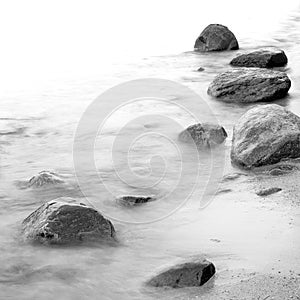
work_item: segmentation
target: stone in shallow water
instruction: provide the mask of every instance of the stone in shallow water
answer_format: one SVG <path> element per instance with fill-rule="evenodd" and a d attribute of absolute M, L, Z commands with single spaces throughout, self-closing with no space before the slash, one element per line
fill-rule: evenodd
<path fill-rule="evenodd" d="M 214 265 L 210 262 L 204 259 L 196 259 L 191 261 L 176 265 L 166 270 L 155 276 L 147 282 L 148 285 L 156 287 L 160 287 L 167 286 L 175 288 L 184 287 L 201 286 L 206 283 L 209 279 L 213 277 L 216 271 Z"/>
<path fill-rule="evenodd" d="M 134 206 L 139 205 L 150 202 L 155 200 L 155 198 L 154 196 L 150 196 L 132 195 L 128 195 L 124 196 L 121 196 L 116 198 L 116 202 L 121 205 L 126 206 Z"/>
<path fill-rule="evenodd" d="M 296 115 L 281 106 L 272 104 L 255 107 L 246 112 L 238 121 L 235 125 L 233 131 L 233 136 L 231 152 L 231 158 L 232 162 L 244 168 L 248 168 L 274 164 L 287 159 L 300 157 L 300 118 Z"/>
<path fill-rule="evenodd" d="M 256 194 L 259 196 L 267 196 L 278 192 L 282 190 L 281 188 L 272 187 L 272 188 L 263 189 L 257 192 Z"/>
<path fill-rule="evenodd" d="M 210 24 L 205 28 L 197 39 L 193 48 L 197 51 L 202 51 L 200 52 L 209 51 L 233 50 L 239 49 L 239 46 L 237 40 L 233 33 L 225 26 L 218 24 Z"/>
<path fill-rule="evenodd" d="M 203 124 L 197 123 L 199 124 L 192 125 L 190 126 L 179 134 L 179 141 L 188 143 L 194 141 L 197 146 L 201 146 L 208 147 L 216 145 L 221 144 L 224 142 L 227 137 L 227 134 L 225 130 L 222 126 L 216 124 L 204 123 Z"/>
<path fill-rule="evenodd" d="M 225 102 L 250 103 L 261 101 L 273 101 L 284 97 L 288 92 L 291 86 L 291 82 L 287 75 L 283 72 L 266 69 L 256 68 L 236 68 L 217 75 L 209 86 L 207 93 L 212 96 L 217 98 L 217 99 Z"/>
<path fill-rule="evenodd" d="M 115 235 L 115 231 L 111 222 L 105 218 L 96 210 L 81 203 L 71 203 L 75 199 L 64 198 L 60 198 L 48 202 L 44 204 L 26 218 L 22 223 L 23 229 L 23 234 L 25 238 L 30 240 L 48 244 L 63 244 L 86 241 L 100 241 L 106 239 L 113 239 Z"/>
<path fill-rule="evenodd" d="M 230 63 L 230 64 L 234 66 L 247 67 L 254 67 L 265 68 L 280 67 L 286 65 L 288 61 L 284 51 L 275 47 L 267 47 L 258 50 L 246 53 L 239 55 L 233 59 Z"/>
<path fill-rule="evenodd" d="M 27 185 L 27 187 L 32 187 L 37 188 L 48 185 L 60 184 L 64 183 L 64 180 L 56 173 L 48 171 L 42 171 L 38 173 L 38 175 L 32 177 L 29 181 Z"/>

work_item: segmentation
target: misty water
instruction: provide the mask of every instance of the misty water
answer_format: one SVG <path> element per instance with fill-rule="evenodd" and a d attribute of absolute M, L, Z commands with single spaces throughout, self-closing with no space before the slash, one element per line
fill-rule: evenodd
<path fill-rule="evenodd" d="M 129 33 L 128 40 L 120 37 L 120 44 L 112 42 L 112 57 L 102 58 L 108 53 L 85 50 L 77 69 L 70 67 L 72 60 L 64 67 L 71 72 L 56 73 L 45 57 L 38 57 L 30 72 L 30 63 L 23 63 L 16 78 L 9 72 L 1 76 L 5 84 L 0 88 L 0 170 L 1 174 L 0 189 L 0 299 L 7 299 L 165 299 L 194 299 L 200 293 L 206 293 L 205 289 L 155 290 L 144 286 L 144 282 L 162 266 L 178 259 L 202 254 L 214 262 L 222 273 L 226 268 L 225 259 L 232 259 L 232 265 L 247 266 L 255 259 L 249 245 L 256 242 L 250 237 L 262 238 L 255 231 L 255 221 L 243 219 L 239 214 L 242 204 L 236 203 L 235 208 L 224 203 L 228 197 L 214 201 L 214 196 L 223 175 L 236 171 L 229 162 L 232 128 L 237 119 L 252 106 L 223 103 L 210 98 L 206 93 L 208 85 L 217 74 L 230 68 L 228 63 L 238 52 L 196 53 L 192 51 L 194 40 L 207 24 L 215 22 L 225 23 L 236 35 L 242 51 L 267 46 L 277 46 L 286 52 L 289 62 L 283 69 L 293 81 L 288 97 L 275 102 L 300 115 L 299 99 L 300 95 L 300 12 L 296 0 L 283 9 L 269 1 L 261 5 L 261 11 L 239 7 L 233 12 L 240 1 L 229 1 L 228 7 L 222 3 L 214 16 L 213 4 L 207 4 L 206 13 L 201 10 L 201 4 L 193 2 L 183 9 L 178 3 L 174 4 L 174 16 L 164 25 L 165 16 L 152 7 L 152 17 L 133 19 L 144 24 L 141 41 L 133 41 L 134 35 Z M 118 243 L 114 244 L 45 247 L 31 244 L 23 240 L 20 231 L 21 221 L 44 202 L 63 196 L 75 198 L 94 206 L 112 220 L 117 231 Z M 199 154 L 191 145 L 178 143 L 177 136 L 182 129 L 194 123 L 197 118 L 202 121 L 217 122 L 225 128 L 229 136 L 224 146 L 212 152 L 204 151 Z M 89 132 L 85 135 L 76 136 L 76 131 L 88 107 L 100 94 L 99 117 L 105 124 L 97 134 L 93 150 L 96 173 L 84 165 L 74 170 L 74 160 L 79 160 L 73 150 L 75 136 L 79 149 L 85 154 Z M 42 170 L 49 170 L 61 174 L 67 184 L 36 189 L 23 189 L 21 185 Z M 134 94 L 132 86 L 124 91 L 118 85 L 128 81 L 144 78 L 161 79 L 153 82 L 143 81 L 149 89 L 157 90 L 163 100 L 153 97 L 125 103 Z M 125 208 L 116 204 L 114 198 L 119 195 L 143 194 L 152 195 L 159 200 L 140 207 Z M 258 265 L 273 251 L 275 245 L 271 243 L 256 260 Z M 162 5 L 161 11 L 172 13 L 172 3 Z M 109 88 L 113 88 L 113 97 L 100 97 Z M 221 247 L 212 240 L 221 238 L 227 242 Z M 139 96 L 143 98 L 144 86 L 138 83 Z M 266 217 L 258 215 L 258 219 L 276 218 L 276 214 Z M 246 231 L 249 237 L 248 242 L 241 242 Z M 226 16 L 220 12 L 226 8 L 232 13 Z M 101 117 L 107 109 L 110 114 L 106 120 Z M 149 39 L 154 46 L 142 47 Z M 40 66 L 41 60 L 45 60 L 45 69 Z M 102 44 L 111 42 L 105 36 Z M 128 29 L 139 25 L 132 22 Z M 179 88 L 174 88 L 171 82 L 177 83 Z M 133 10 L 128 18 L 136 16 Z M 62 49 L 63 54 L 67 57 L 67 51 Z M 225 274 L 219 281 L 226 280 Z M 192 16 L 186 15 L 190 9 Z M 205 70 L 198 72 L 199 66 Z M 29 53 L 30 62 L 34 59 Z M 195 91 L 197 98 L 191 96 Z M 254 208 L 247 204 L 250 211 Z M 97 110 L 93 116 L 97 118 Z"/>

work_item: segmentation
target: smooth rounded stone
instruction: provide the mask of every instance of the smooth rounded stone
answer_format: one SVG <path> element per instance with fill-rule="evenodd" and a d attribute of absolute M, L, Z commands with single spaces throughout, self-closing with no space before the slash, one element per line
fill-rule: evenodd
<path fill-rule="evenodd" d="M 206 70 L 204 69 L 206 68 L 200 67 L 196 70 L 199 72 L 202 72 Z"/>
<path fill-rule="evenodd" d="M 209 279 L 213 277 L 216 271 L 214 265 L 210 262 L 204 259 L 201 259 L 183 263 L 169 268 L 155 276 L 147 282 L 148 285 L 156 287 L 161 287 L 166 286 L 175 288 L 184 287 L 201 286 L 206 283 Z"/>
<path fill-rule="evenodd" d="M 230 63 L 230 64 L 234 66 L 245 67 L 252 67 L 265 68 L 280 67 L 286 65 L 288 61 L 287 57 L 284 52 L 284 51 L 275 47 L 267 47 L 258 50 L 239 55 L 233 59 Z"/>
<path fill-rule="evenodd" d="M 210 24 L 202 31 L 200 35 L 197 39 L 193 48 L 197 51 L 205 52 L 206 51 L 214 51 L 231 50 L 235 50 L 239 49 L 238 41 L 232 32 L 225 26 L 218 24 Z"/>
<path fill-rule="evenodd" d="M 121 196 L 116 198 L 116 202 L 121 205 L 126 206 L 135 206 L 150 202 L 155 200 L 155 198 L 154 196 L 150 196 L 132 195 L 127 195 L 125 196 Z"/>
<path fill-rule="evenodd" d="M 300 157 L 300 118 L 296 115 L 281 106 L 273 104 L 256 106 L 245 113 L 234 126 L 231 153 L 231 158 L 232 162 L 242 167 L 247 168 L 257 167 L 261 166 L 274 164 L 287 159 Z"/>
<path fill-rule="evenodd" d="M 115 231 L 111 222 L 105 218 L 96 210 L 81 203 L 73 203 L 77 200 L 66 198 L 58 198 L 58 199 L 50 201 L 42 205 L 25 219 L 22 223 L 24 238 L 46 244 L 65 244 L 77 242 L 89 241 L 94 242 L 106 239 L 113 239 L 115 235 Z"/>
<path fill-rule="evenodd" d="M 179 134 L 179 139 L 181 142 L 190 143 L 194 142 L 197 146 L 211 147 L 223 143 L 227 137 L 227 134 L 225 130 L 222 126 L 216 124 L 206 123 L 200 124 L 202 123 L 198 123 L 190 126 Z"/>
<path fill-rule="evenodd" d="M 64 180 L 56 173 L 48 171 L 41 171 L 36 175 L 31 178 L 28 182 L 27 187 L 31 187 L 38 188 L 47 185 L 61 184 L 64 183 Z"/>
<path fill-rule="evenodd" d="M 255 193 L 259 196 L 268 196 L 272 194 L 276 193 L 282 190 L 281 188 L 272 187 L 272 188 L 263 189 Z"/>
<path fill-rule="evenodd" d="M 283 72 L 266 69 L 256 68 L 236 68 L 217 75 L 209 86 L 207 93 L 212 96 L 217 98 L 217 99 L 225 102 L 250 103 L 261 101 L 273 101 L 284 97 L 288 92 L 291 86 L 291 82 L 288 76 Z"/>

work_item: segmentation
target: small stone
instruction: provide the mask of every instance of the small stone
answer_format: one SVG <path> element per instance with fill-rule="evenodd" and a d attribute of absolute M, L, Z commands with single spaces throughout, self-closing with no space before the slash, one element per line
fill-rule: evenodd
<path fill-rule="evenodd" d="M 128 195 L 124 196 L 121 196 L 117 198 L 116 197 L 116 202 L 121 205 L 126 206 L 134 206 L 139 205 L 150 202 L 156 200 L 154 196 L 150 196 L 132 195 Z"/>
<path fill-rule="evenodd" d="M 210 147 L 213 146 L 223 143 L 227 137 L 227 133 L 223 127 L 217 124 L 205 123 L 202 124 L 198 123 L 199 124 L 192 125 L 190 126 L 179 134 L 179 141 L 189 143 L 193 142 L 198 146 Z"/>
<path fill-rule="evenodd" d="M 167 286 L 175 288 L 184 287 L 201 286 L 205 284 L 209 279 L 213 277 L 216 271 L 214 265 L 210 262 L 204 259 L 200 259 L 182 263 L 183 264 L 176 265 L 166 270 L 155 276 L 147 282 L 147 284 L 156 287 L 160 287 Z"/>
<path fill-rule="evenodd" d="M 269 188 L 261 190 L 256 193 L 259 196 L 267 196 L 278 192 L 282 190 L 281 188 L 271 187 L 273 188 Z"/>
<path fill-rule="evenodd" d="M 38 173 L 38 175 L 33 176 L 29 181 L 27 185 L 27 187 L 39 188 L 43 186 L 50 185 L 60 184 L 64 183 L 64 180 L 56 173 L 48 171 L 42 171 Z"/>

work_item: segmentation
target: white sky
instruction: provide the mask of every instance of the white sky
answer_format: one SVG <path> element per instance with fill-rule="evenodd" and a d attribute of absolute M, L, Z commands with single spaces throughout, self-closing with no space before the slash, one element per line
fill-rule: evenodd
<path fill-rule="evenodd" d="M 49 1 L 41 0 L 0 0 L 0 35 L 1 39 L 0 56 L 0 86 L 12 87 L 16 85 L 34 85 L 40 80 L 48 78 L 59 78 L 60 76 L 75 77 L 80 74 L 96 73 L 104 69 L 108 69 L 111 62 L 118 60 L 125 60 L 129 57 L 142 57 L 150 55 L 160 55 L 192 50 L 194 42 L 197 36 L 208 23 L 218 22 L 228 26 L 235 33 L 243 32 L 248 29 L 250 24 L 259 31 L 268 32 L 291 11 L 299 5 L 299 0 L 288 0 L 284 2 L 277 0 L 210 0 L 206 1 L 198 0 L 126 0 L 110 0 L 106 1 L 98 0 L 53 0 Z"/>

